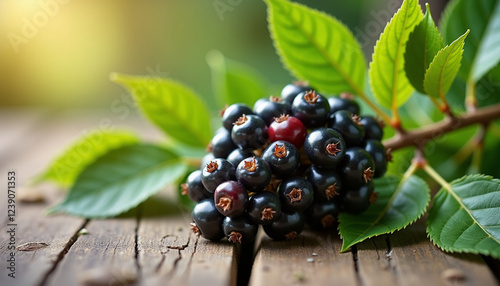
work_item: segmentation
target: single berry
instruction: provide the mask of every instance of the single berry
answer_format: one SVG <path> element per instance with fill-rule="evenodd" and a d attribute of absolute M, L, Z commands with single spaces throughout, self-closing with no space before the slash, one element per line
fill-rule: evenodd
<path fill-rule="evenodd" d="M 374 194 L 374 183 L 371 181 L 365 184 L 358 188 L 352 189 L 348 189 L 342 197 L 341 203 L 342 205 L 342 210 L 348 213 L 353 214 L 357 214 L 361 213 L 367 209 L 375 197 L 371 194 Z"/>
<path fill-rule="evenodd" d="M 270 124 L 268 132 L 270 142 L 280 141 L 287 141 L 294 145 L 295 147 L 299 148 L 303 145 L 307 132 L 305 127 L 301 121 L 295 117 L 284 114 L 280 116 L 275 118 L 275 120 Z"/>
<path fill-rule="evenodd" d="M 387 161 L 386 150 L 384 146 L 380 141 L 372 139 L 368 139 L 365 143 L 364 149 L 369 153 L 372 158 L 374 162 L 375 169 L 374 178 L 378 178 L 383 176 L 387 170 Z"/>
<path fill-rule="evenodd" d="M 312 165 L 307 174 L 307 179 L 313 187 L 314 191 L 314 199 L 317 201 L 332 201 L 337 198 L 341 195 L 342 185 L 341 176 L 335 170 L 331 169 L 327 169 L 321 168 L 315 165 Z"/>
<path fill-rule="evenodd" d="M 369 153 L 363 149 L 358 147 L 352 147 L 347 149 L 344 157 L 338 168 L 341 173 L 343 183 L 345 188 L 352 189 L 358 188 L 372 180 L 375 172 L 375 165 L 373 160 Z"/>
<path fill-rule="evenodd" d="M 244 114 L 236 120 L 233 127 L 231 134 L 232 139 L 237 146 L 242 149 L 257 149 L 262 147 L 266 143 L 268 136 L 268 129 L 266 124 L 263 119 L 255 115 L 246 115 Z"/>
<path fill-rule="evenodd" d="M 233 150 L 237 148 L 237 147 L 232 140 L 230 132 L 223 128 L 215 134 L 211 141 L 209 145 L 208 151 L 213 153 L 216 158 L 226 158 Z"/>
<path fill-rule="evenodd" d="M 281 204 L 278 196 L 274 193 L 267 191 L 263 192 L 257 193 L 251 196 L 247 208 L 247 212 L 250 218 L 254 223 L 263 225 L 271 223 L 277 220 L 281 213 Z"/>
<path fill-rule="evenodd" d="M 271 223 L 263 226 L 264 232 L 271 238 L 278 241 L 283 240 L 291 240 L 297 238 L 304 228 L 305 222 L 303 213 L 299 212 L 294 212 L 290 211 L 282 210 L 281 214 L 278 219 L 278 220 Z"/>
<path fill-rule="evenodd" d="M 360 146 L 364 138 L 365 134 L 363 127 L 360 122 L 360 117 L 345 110 L 341 110 L 331 114 L 329 120 L 328 127 L 334 129 L 340 133 L 349 147 Z"/>
<path fill-rule="evenodd" d="M 185 184 L 182 184 L 182 193 L 187 194 L 192 201 L 197 202 L 207 198 L 212 198 L 213 194 L 206 190 L 202 183 L 201 179 L 202 171 L 200 170 L 195 170 L 189 175 Z"/>
<path fill-rule="evenodd" d="M 281 98 L 285 101 L 291 104 L 293 103 L 293 101 L 298 94 L 306 91 L 313 90 L 315 89 L 310 86 L 309 86 L 307 82 L 299 81 L 286 85 L 282 90 L 281 93 Z"/>
<path fill-rule="evenodd" d="M 262 157 L 269 165 L 271 169 L 273 175 L 279 178 L 283 178 L 291 176 L 295 173 L 300 163 L 300 154 L 296 147 L 290 143 L 285 141 L 277 141 L 270 144 L 263 152 Z"/>
<path fill-rule="evenodd" d="M 226 181 L 233 180 L 235 179 L 235 168 L 229 161 L 220 158 L 216 158 L 205 165 L 202 171 L 201 179 L 204 186 L 209 192 L 213 193 L 218 185 Z"/>
<path fill-rule="evenodd" d="M 253 192 L 259 192 L 265 189 L 269 185 L 271 178 L 271 171 L 265 160 L 261 158 L 257 158 L 255 157 L 250 157 L 240 162 L 236 169 L 236 178 L 248 191 Z"/>
<path fill-rule="evenodd" d="M 383 137 L 383 129 L 380 122 L 372 116 L 361 116 L 360 122 L 365 130 L 365 134 L 364 139 L 366 140 L 373 139 L 381 141 Z"/>
<path fill-rule="evenodd" d="M 249 115 L 254 114 L 251 108 L 244 104 L 240 103 L 236 103 L 229 106 L 223 110 L 222 117 L 222 123 L 224 127 L 225 128 L 229 131 L 231 131 L 233 127 L 233 123 L 244 114 Z"/>
<path fill-rule="evenodd" d="M 224 233 L 222 225 L 225 217 L 219 213 L 219 212 L 216 208 L 212 199 L 205 199 L 196 204 L 192 212 L 192 218 L 194 222 L 190 225 L 193 232 L 200 235 L 205 238 L 214 241 L 218 241 L 224 237 Z"/>
<path fill-rule="evenodd" d="M 231 217 L 235 217 L 240 215 L 244 213 L 248 203 L 248 195 L 246 190 L 244 186 L 239 183 L 235 181 L 227 181 L 220 184 L 216 189 L 214 193 L 214 199 L 215 205 L 219 212 L 225 216 Z"/>
<path fill-rule="evenodd" d="M 278 195 L 282 204 L 282 208 L 292 211 L 303 211 L 307 209 L 311 204 L 314 198 L 314 191 L 312 185 L 306 180 L 300 177 L 291 177 L 293 178 L 286 179 L 282 181 L 278 189 Z"/>
<path fill-rule="evenodd" d="M 227 160 L 235 166 L 238 166 L 239 163 L 245 159 L 254 155 L 255 154 L 248 150 L 244 150 L 237 148 L 238 149 L 234 149 L 227 157 Z"/>
<path fill-rule="evenodd" d="M 285 101 L 278 97 L 271 96 L 268 100 L 267 98 L 260 99 L 256 102 L 253 109 L 255 114 L 261 117 L 265 121 L 268 126 L 274 121 L 274 118 L 278 117 L 282 114 L 286 114 L 291 113 L 291 105 L 289 102 Z"/>
<path fill-rule="evenodd" d="M 343 93 L 338 97 L 334 96 L 329 98 L 328 99 L 330 106 L 330 112 L 331 114 L 341 110 L 346 110 L 352 113 L 353 114 L 360 114 L 360 107 L 358 103 L 354 100 L 354 96 L 348 93 Z"/>
<path fill-rule="evenodd" d="M 319 128 L 312 131 L 306 138 L 304 142 L 304 150 L 309 160 L 316 165 L 325 168 L 334 168 L 342 159 L 346 150 L 346 144 L 341 134 L 330 128 Z"/>
<path fill-rule="evenodd" d="M 339 213 L 339 207 L 336 202 L 323 202 L 315 201 L 304 213 L 306 221 L 311 228 L 315 230 L 335 229 L 337 225 L 337 217 Z"/>
<path fill-rule="evenodd" d="M 293 116 L 297 118 L 308 128 L 315 128 L 323 126 L 327 123 L 328 119 L 328 115 L 330 112 L 330 107 L 327 99 L 323 96 L 312 90 L 306 92 L 302 92 L 296 96 L 292 104 L 292 112 Z"/>
<path fill-rule="evenodd" d="M 226 217 L 223 222 L 223 227 L 224 233 L 230 242 L 236 243 L 245 244 L 252 242 L 255 238 L 257 234 L 258 229 L 258 225 L 252 223 L 246 215 L 235 217 Z"/>

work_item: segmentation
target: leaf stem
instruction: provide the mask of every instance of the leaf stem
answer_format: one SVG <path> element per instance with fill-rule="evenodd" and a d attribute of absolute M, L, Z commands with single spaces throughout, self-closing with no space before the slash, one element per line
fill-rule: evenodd
<path fill-rule="evenodd" d="M 456 197 L 456 195 L 452 190 L 451 185 L 443 178 L 428 164 L 425 165 L 421 168 L 440 185 L 447 190 L 453 195 Z"/>
<path fill-rule="evenodd" d="M 390 126 L 393 126 L 391 118 L 375 104 L 369 99 L 368 98 L 364 92 L 356 86 L 352 86 L 352 87 L 360 98 L 379 116 L 384 120 L 384 122 Z"/>
<path fill-rule="evenodd" d="M 467 111 L 467 112 L 472 113 L 477 110 L 477 100 L 475 91 L 476 87 L 475 83 L 472 79 L 468 79 L 466 85 L 466 93 L 465 104 Z"/>

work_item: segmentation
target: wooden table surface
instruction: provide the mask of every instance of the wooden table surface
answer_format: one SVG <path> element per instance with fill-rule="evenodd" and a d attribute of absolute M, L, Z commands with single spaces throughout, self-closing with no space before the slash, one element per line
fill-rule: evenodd
<path fill-rule="evenodd" d="M 167 188 L 135 209 L 117 218 L 98 220 L 89 220 L 63 215 L 46 216 L 44 212 L 47 207 L 60 201 L 65 192 L 50 184 L 27 187 L 29 180 L 42 171 L 56 154 L 86 131 L 106 121 L 117 127 L 125 127 L 137 131 L 145 141 L 156 141 L 162 139 L 162 134 L 135 114 L 122 118 L 108 110 L 97 112 L 74 110 L 56 113 L 38 109 L 0 109 L 0 173 L 3 192 L 0 199 L 0 285 L 243 285 L 483 285 L 499 285 L 500 265 L 498 260 L 476 255 L 460 255 L 443 253 L 427 239 L 423 220 L 402 231 L 374 238 L 357 245 L 350 252 L 340 253 L 341 241 L 336 233 L 316 233 L 305 230 L 296 241 L 275 242 L 261 234 L 253 246 L 234 245 L 226 241 L 215 243 L 197 237 L 189 231 L 190 214 L 178 206 L 172 196 L 172 188 Z M 16 208 L 14 245 L 27 248 L 15 251 L 15 278 L 9 277 L 9 244 L 12 240 L 9 231 L 12 227 L 7 220 L 7 173 L 10 169 L 16 171 Z M 34 195 L 42 196 L 44 202 L 28 203 L 28 198 Z"/>

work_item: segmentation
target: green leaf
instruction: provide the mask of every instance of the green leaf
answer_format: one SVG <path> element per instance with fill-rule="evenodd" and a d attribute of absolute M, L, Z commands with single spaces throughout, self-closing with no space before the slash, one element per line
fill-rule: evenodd
<path fill-rule="evenodd" d="M 426 12 L 422 21 L 418 24 L 410 35 L 408 41 L 405 54 L 405 71 L 408 78 L 413 87 L 421 93 L 425 94 L 424 86 L 423 85 L 425 73 L 437 52 L 444 47 L 443 40 L 432 18 L 430 11 L 429 4 L 426 4 Z"/>
<path fill-rule="evenodd" d="M 262 76 L 254 69 L 250 66 L 228 59 L 219 51 L 212 51 L 207 54 L 207 62 L 211 70 L 212 78 L 212 84 L 214 89 L 214 93 L 220 106 L 224 106 L 225 104 L 242 103 L 252 106 L 259 99 L 267 96 L 266 88 L 267 84 Z"/>
<path fill-rule="evenodd" d="M 71 186 L 82 171 L 97 158 L 112 150 L 123 146 L 135 144 L 139 142 L 138 137 L 133 133 L 126 131 L 112 131 L 97 129 L 89 132 L 85 132 L 82 137 L 72 144 L 62 153 L 56 157 L 48 168 L 39 177 L 35 179 L 38 182 L 48 180 L 53 181 L 63 187 L 67 187 Z"/>
<path fill-rule="evenodd" d="M 464 52 L 464 57 L 462 66 L 459 74 L 465 80 L 471 79 L 475 82 L 479 81 L 485 74 L 499 63 L 500 59 L 500 0 L 456 0 L 448 5 L 444 13 L 440 23 L 440 29 L 446 43 L 450 43 L 459 36 L 467 29 L 471 29 L 471 34 L 469 37 L 467 47 Z"/>
<path fill-rule="evenodd" d="M 376 44 L 370 65 L 369 74 L 370 84 L 374 95 L 378 102 L 382 105 L 393 110 L 402 105 L 411 96 L 413 89 L 406 75 L 404 54 L 408 41 L 409 35 L 417 24 L 422 20 L 423 15 L 417 0 L 405 0 L 400 8 L 387 25 Z"/>
<path fill-rule="evenodd" d="M 420 178 L 414 175 L 406 176 L 387 175 L 375 181 L 375 189 L 378 194 L 378 198 L 375 204 L 371 205 L 366 211 L 358 215 L 354 215 L 345 213 L 340 213 L 339 218 L 339 231 L 343 240 L 342 251 L 345 251 L 355 244 L 371 237 L 387 233 L 392 233 L 409 225 L 422 216 L 425 211 L 430 199 L 430 192 L 426 183 Z"/>
<path fill-rule="evenodd" d="M 287 69 L 291 71 L 296 78 L 309 81 L 311 85 L 322 91 L 330 93 L 338 93 L 348 91 L 357 94 L 363 93 L 366 66 L 363 54 L 359 44 L 349 30 L 338 20 L 326 14 L 299 4 L 283 0 L 265 0 L 268 6 L 268 16 L 269 28 L 277 51 Z"/>
<path fill-rule="evenodd" d="M 155 77 L 136 77 L 118 74 L 113 74 L 111 77 L 113 81 L 118 83 L 127 88 L 134 98 L 144 115 L 170 137 L 176 140 L 189 145 L 197 147 L 205 147 L 211 139 L 210 116 L 205 103 L 192 90 L 177 82 L 170 79 Z"/>
<path fill-rule="evenodd" d="M 48 212 L 62 212 L 86 218 L 99 218 L 116 216 L 136 206 L 167 185 L 174 182 L 185 174 L 187 167 L 176 155 L 168 150 L 153 145 L 142 144 L 138 145 L 126 146 L 111 151 L 98 159 L 81 173 L 63 202 Z"/>
<path fill-rule="evenodd" d="M 443 250 L 451 252 L 462 252 L 489 255 L 496 258 L 500 258 L 500 222 L 499 218 L 500 208 L 500 181 L 489 176 L 479 175 L 470 175 L 454 181 L 448 185 L 444 185 L 434 198 L 432 206 L 429 211 L 429 215 L 427 221 L 427 231 L 432 241 Z"/>
<path fill-rule="evenodd" d="M 430 65 L 425 75 L 424 86 L 427 94 L 433 97 L 437 97 L 444 98 L 451 86 L 460 68 L 462 57 L 465 37 L 470 33 L 468 29 L 463 35 L 446 47 L 439 51 Z"/>

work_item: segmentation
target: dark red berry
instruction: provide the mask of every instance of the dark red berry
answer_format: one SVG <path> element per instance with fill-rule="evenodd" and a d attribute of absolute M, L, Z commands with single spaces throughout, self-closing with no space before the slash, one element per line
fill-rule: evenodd
<path fill-rule="evenodd" d="M 215 205 L 219 212 L 225 216 L 231 217 L 235 217 L 240 215 L 244 213 L 248 203 L 248 195 L 246 190 L 244 186 L 239 183 L 235 181 L 227 181 L 220 184 L 216 189 L 214 193 L 214 201 Z"/>
<path fill-rule="evenodd" d="M 299 148 L 303 145 L 305 137 L 307 136 L 307 132 L 305 127 L 301 121 L 295 117 L 283 114 L 273 121 L 269 127 L 269 138 L 270 142 L 280 141 L 280 140 L 289 142 L 295 146 L 295 147 Z"/>

